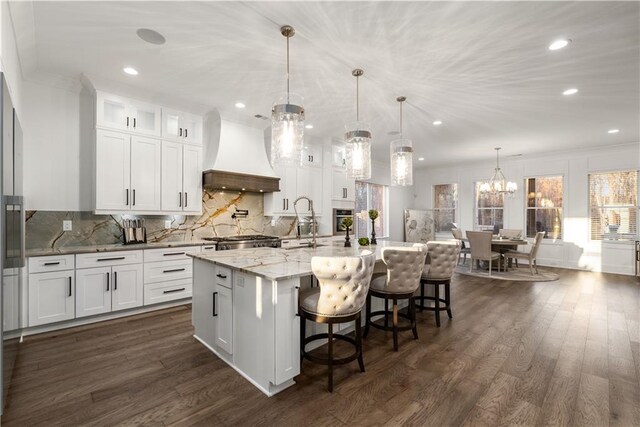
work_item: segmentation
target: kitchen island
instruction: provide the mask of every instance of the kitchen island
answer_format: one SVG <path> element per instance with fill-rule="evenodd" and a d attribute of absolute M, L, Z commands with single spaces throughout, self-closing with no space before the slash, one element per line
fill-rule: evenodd
<path fill-rule="evenodd" d="M 298 300 L 299 290 L 310 286 L 311 268 L 311 258 L 315 256 L 358 256 L 364 250 L 375 250 L 377 260 L 381 260 L 381 248 L 389 246 L 411 246 L 412 243 L 381 241 L 375 246 L 345 248 L 341 241 L 317 248 L 263 248 L 232 250 L 203 254 L 190 255 L 193 259 L 193 323 L 197 339 L 267 395 L 271 396 L 294 384 L 293 378 L 300 373 L 300 318 L 298 314 Z"/>

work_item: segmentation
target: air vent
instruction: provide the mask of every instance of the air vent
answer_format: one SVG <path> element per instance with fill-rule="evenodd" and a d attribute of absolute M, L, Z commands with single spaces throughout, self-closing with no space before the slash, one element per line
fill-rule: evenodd
<path fill-rule="evenodd" d="M 254 117 L 260 119 L 264 120 L 268 120 L 269 118 L 260 114 L 256 114 L 255 116 L 254 114 Z"/>

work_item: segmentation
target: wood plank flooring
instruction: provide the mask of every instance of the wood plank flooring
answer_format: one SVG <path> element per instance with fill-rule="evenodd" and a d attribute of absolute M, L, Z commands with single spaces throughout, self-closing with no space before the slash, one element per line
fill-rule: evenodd
<path fill-rule="evenodd" d="M 2 425 L 235 425 L 419 425 L 442 426 L 549 425 L 640 426 L 640 282 L 632 277 L 554 269 L 561 276 L 557 282 L 529 283 L 480 279 L 459 275 L 452 282 L 453 320 L 444 319 L 441 328 L 436 328 L 432 313 L 419 313 L 419 340 L 413 340 L 410 332 L 401 334 L 399 352 L 393 353 L 391 334 L 373 329 L 364 345 L 366 373 L 360 373 L 356 363 L 336 369 L 334 394 L 326 392 L 326 368 L 305 361 L 296 385 L 269 399 L 192 338 L 190 306 L 182 306 L 158 312 L 26 338 L 20 350 Z"/>

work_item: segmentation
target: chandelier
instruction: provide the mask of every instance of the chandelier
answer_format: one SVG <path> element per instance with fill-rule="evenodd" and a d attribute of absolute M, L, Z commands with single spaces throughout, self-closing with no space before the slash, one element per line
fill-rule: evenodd
<path fill-rule="evenodd" d="M 295 32 L 293 27 L 286 25 L 280 28 L 281 33 L 286 39 L 287 89 L 286 93 L 278 98 L 272 105 L 272 128 L 271 151 L 271 159 L 272 165 L 298 164 L 301 160 L 304 134 L 304 125 L 305 113 L 302 104 L 303 98 L 299 95 L 290 93 L 289 39 L 294 36 Z"/>
<path fill-rule="evenodd" d="M 403 138 L 402 128 L 403 122 L 403 102 L 406 101 L 406 97 L 401 96 L 396 99 L 400 105 L 400 138 L 391 142 L 391 185 L 396 186 L 411 186 L 413 183 L 413 172 L 412 163 L 413 155 L 412 140 Z"/>
<path fill-rule="evenodd" d="M 480 185 L 480 191 L 484 193 L 501 194 L 506 194 L 510 196 L 513 196 L 517 190 L 517 185 L 515 182 L 507 181 L 499 165 L 499 152 L 502 147 L 496 147 L 496 165 L 494 175 L 486 182 L 485 182 Z"/>
<path fill-rule="evenodd" d="M 364 73 L 362 69 L 353 69 L 352 74 L 356 79 L 356 121 L 345 126 L 346 134 L 345 132 L 346 160 L 347 175 L 350 179 L 365 180 L 371 178 L 371 132 L 368 124 L 359 121 L 359 78 Z"/>

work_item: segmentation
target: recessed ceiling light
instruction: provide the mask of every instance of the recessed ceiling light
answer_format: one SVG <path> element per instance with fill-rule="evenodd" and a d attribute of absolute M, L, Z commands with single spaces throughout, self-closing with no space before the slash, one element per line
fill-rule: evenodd
<path fill-rule="evenodd" d="M 313 129 L 313 124 L 309 124 L 305 125 L 305 128 L 309 129 Z"/>
<path fill-rule="evenodd" d="M 573 95 L 577 93 L 578 91 L 578 89 L 576 88 L 571 88 L 564 91 L 563 90 L 563 95 Z"/>
<path fill-rule="evenodd" d="M 123 68 L 123 70 L 126 74 L 131 75 L 137 75 L 139 74 L 137 70 L 135 68 L 131 67 L 127 67 Z"/>
<path fill-rule="evenodd" d="M 136 33 L 140 39 L 152 44 L 160 45 L 165 44 L 166 40 L 164 36 L 156 31 L 149 29 L 145 28 L 141 28 L 136 31 Z"/>
<path fill-rule="evenodd" d="M 442 124 L 442 121 L 441 120 L 437 120 L 433 122 L 434 127 L 435 126 L 438 126 Z"/>
<path fill-rule="evenodd" d="M 563 48 L 567 46 L 571 41 L 570 39 L 559 39 L 554 41 L 549 45 L 548 49 L 553 51 L 554 50 L 558 50 Z"/>
<path fill-rule="evenodd" d="M 246 107 L 246 105 L 245 104 L 241 102 L 237 102 L 236 104 L 235 102 L 235 107 L 241 109 Z"/>
<path fill-rule="evenodd" d="M 607 131 L 609 132 L 607 133 L 612 134 L 618 133 L 621 131 L 618 129 L 611 129 Z"/>
<path fill-rule="evenodd" d="M 424 157 L 419 157 L 418 160 L 420 161 L 424 161 Z"/>

